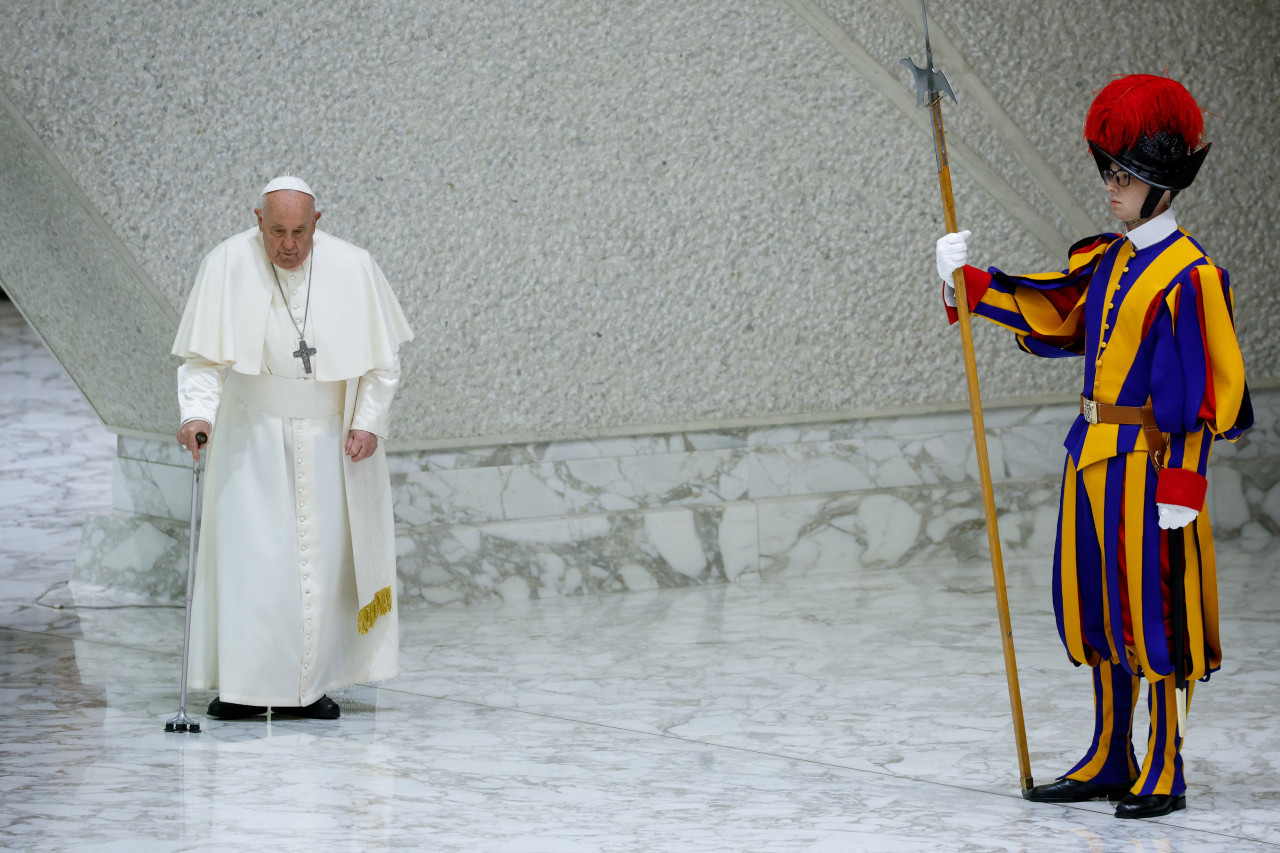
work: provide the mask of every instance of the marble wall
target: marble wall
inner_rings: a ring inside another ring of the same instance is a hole
[[[219,240],[251,223],[256,192],[273,173],[300,172],[319,190],[326,229],[371,249],[398,290],[419,337],[404,353],[406,377],[392,430],[400,441],[499,444],[709,428],[770,418],[801,420],[963,401],[962,371],[939,314],[930,245],[941,230],[933,151],[900,57],[924,52],[916,0],[780,0],[619,3],[399,0],[283,5],[255,1],[124,2],[6,3],[0,14],[0,278],[110,427],[168,434],[176,416],[167,348],[199,258]],[[1102,194],[1079,131],[1091,95],[1115,73],[1169,70],[1204,102],[1214,149],[1197,184],[1179,200],[1185,222],[1234,275],[1245,352],[1254,381],[1278,376],[1280,339],[1270,333],[1280,309],[1269,223],[1280,217],[1280,197],[1258,165],[1280,160],[1280,116],[1275,88],[1280,7],[1264,0],[1138,4],[1103,20],[1090,0],[975,1],[931,4],[934,55],[951,76],[960,102],[946,107],[960,219],[975,231],[974,260],[1019,268],[1058,266],[1069,242],[1108,225]],[[978,348],[989,398],[1071,393],[1078,367],[1031,361],[994,329],[978,329]]]
[[[451,451],[400,451],[389,454],[395,503],[401,601],[410,606],[580,595],[845,572],[865,567],[954,563],[986,555],[987,545],[968,411],[593,440],[506,445]],[[115,470],[112,513],[91,516],[85,527],[76,574],[77,596],[130,595],[177,601],[183,591],[191,469],[172,441],[120,437]],[[989,409],[986,420],[1002,547],[1006,560],[1049,561],[1053,548],[1062,460],[1061,440],[1074,412],[1068,404]],[[1216,448],[1208,505],[1218,540],[1238,540],[1247,548],[1271,548],[1280,531],[1280,390],[1255,395],[1257,425],[1242,441]]]

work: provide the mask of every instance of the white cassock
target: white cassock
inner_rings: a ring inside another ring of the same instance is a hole
[[[398,628],[391,492],[382,442],[371,458],[354,464],[343,453],[348,430],[358,428],[386,438],[390,407],[399,379],[398,345],[413,336],[383,274],[366,251],[317,230],[312,251],[300,269],[284,270],[269,263],[257,227],[226,240],[205,258],[190,296],[172,352],[185,360],[178,373],[181,417],[206,419],[214,426],[208,451],[192,616],[191,687],[217,690],[222,701],[278,707],[309,705],[328,691],[357,682],[386,679],[398,674]],[[298,356],[300,326],[313,353],[310,374]]]

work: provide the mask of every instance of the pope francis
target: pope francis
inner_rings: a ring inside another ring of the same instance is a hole
[[[383,447],[392,399],[400,380],[398,347],[413,335],[381,270],[366,251],[317,229],[316,195],[302,179],[280,176],[263,188],[255,226],[226,240],[205,256],[188,299],[172,351],[179,358],[180,445],[199,459],[198,433],[209,436],[205,493],[192,612],[190,686],[220,691],[207,710],[210,717],[239,720],[268,712],[333,720],[341,709],[325,692],[357,682],[390,678],[398,673],[395,555],[390,485]]]

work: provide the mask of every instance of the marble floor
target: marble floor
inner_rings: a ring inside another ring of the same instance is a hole
[[[1116,821],[1106,804],[1038,805],[1022,800],[988,564],[901,566],[776,581],[408,612],[402,618],[402,676],[384,684],[355,686],[336,695],[345,710],[340,721],[205,722],[200,735],[164,734],[162,722],[176,711],[183,613],[176,608],[83,606],[67,590],[83,514],[109,509],[113,442],[12,306],[0,300],[0,845],[15,850],[172,851],[216,850],[647,851],[1280,851],[1280,670],[1272,656],[1280,646],[1280,590],[1276,552],[1227,547],[1219,556],[1226,664],[1197,694],[1186,749],[1189,809],[1151,822]],[[1087,675],[1066,663],[1053,630],[1044,564],[1007,565],[1033,775],[1044,782],[1066,769],[1086,743],[1092,715]],[[211,695],[195,694],[191,706],[201,710]]]

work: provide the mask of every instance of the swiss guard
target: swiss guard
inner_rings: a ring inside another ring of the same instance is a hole
[[[1084,356],[1084,376],[1079,413],[1064,442],[1067,450],[1053,568],[1053,597],[1058,633],[1072,662],[1091,667],[1096,710],[1092,742],[1078,763],[1055,781],[1026,791],[1029,800],[1061,803],[1107,798],[1116,803],[1116,818],[1154,818],[1186,807],[1182,756],[1186,707],[1196,680],[1206,681],[1221,664],[1214,551],[1205,499],[1207,466],[1215,438],[1237,439],[1254,421],[1233,319],[1233,299],[1227,272],[1212,262],[1199,242],[1178,225],[1171,201],[1193,182],[1207,154],[1202,110],[1184,86],[1164,76],[1132,75],[1114,80],[1098,93],[1087,115],[1084,135],[1100,173],[1112,213],[1125,231],[1090,237],[1073,245],[1065,271],[1024,275],[966,266],[968,230],[938,240],[936,258],[952,323],[957,319],[951,273],[961,267],[971,311],[1013,331],[1022,350],[1041,357]],[[1143,679],[1148,683],[1149,731],[1141,765],[1132,744],[1133,714]]]

